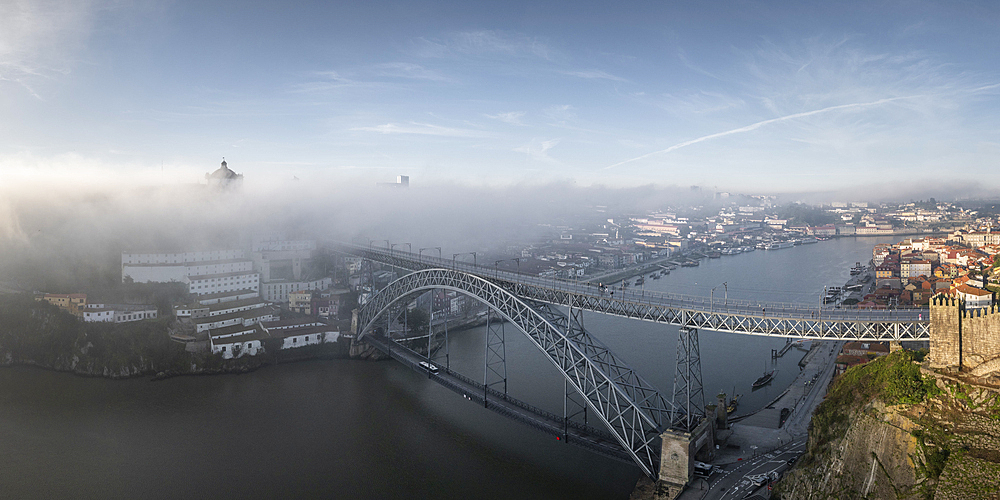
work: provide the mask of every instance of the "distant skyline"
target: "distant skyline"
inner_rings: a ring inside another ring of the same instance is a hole
[[[408,174],[414,186],[448,182],[482,185],[559,182],[607,186],[674,185],[750,193],[843,191],[858,187],[869,199],[882,190],[913,188],[934,196],[935,184],[1000,188],[1000,148],[1000,6],[994,2],[891,2],[821,3],[754,1],[668,3],[664,2],[221,2],[21,1],[0,2],[0,172],[9,179],[67,176],[99,184],[111,175],[140,182],[199,182],[225,158],[250,183],[298,178],[308,182],[387,182]]]

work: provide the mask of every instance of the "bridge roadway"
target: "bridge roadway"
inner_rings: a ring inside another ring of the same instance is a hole
[[[368,334],[365,338],[365,342],[414,370],[427,375],[430,379],[475,403],[504,416],[528,425],[549,435],[556,436],[565,442],[579,446],[616,460],[631,464],[635,463],[633,457],[625,451],[614,436],[605,431],[563,417],[530,405],[493,388],[487,388],[482,384],[437,364],[439,369],[435,374],[418,364],[427,360],[424,356],[382,335]]]
[[[849,306],[810,306],[805,304],[728,299],[629,289],[612,289],[591,283],[533,276],[452,260],[448,260],[401,251],[344,244],[337,244],[340,250],[374,261],[412,271],[435,268],[451,269],[475,275],[497,285],[518,297],[628,318],[724,332],[807,339],[848,340],[929,340],[930,316],[927,308],[872,309]]]

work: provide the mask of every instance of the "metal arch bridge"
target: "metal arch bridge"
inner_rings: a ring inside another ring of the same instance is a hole
[[[904,340],[929,338],[929,316],[926,310],[875,311],[862,309],[807,308],[799,304],[753,303],[726,300],[720,304],[702,297],[620,290],[617,295],[585,283],[539,278],[409,253],[341,244],[339,250],[370,260],[413,271],[380,290],[362,307],[358,320],[359,341],[373,330],[376,320],[408,297],[433,289],[445,288],[460,292],[483,302],[521,330],[545,354],[613,434],[621,446],[650,478],[659,478],[660,436],[667,430],[692,431],[703,411],[694,399],[703,398],[696,332],[697,328],[736,333],[816,339]],[[673,398],[669,401],[599,341],[582,328],[580,310],[682,326]],[[487,379],[489,375],[490,338],[487,332]],[[568,307],[568,313],[562,313],[557,307]],[[673,404],[680,394],[681,404]]]
[[[400,251],[341,244],[341,250],[370,260],[413,271],[434,268],[450,269],[478,276],[517,297],[556,305],[628,318],[714,331],[804,339],[889,341],[930,339],[930,316],[927,308],[871,309],[852,307],[815,307],[802,304],[737,300],[719,300],[698,296],[630,290],[603,290],[589,283],[538,277]]]
[[[536,347],[541,350],[564,376],[568,385],[586,400],[586,404],[611,431],[614,437],[645,474],[653,478],[659,477],[660,435],[668,428],[688,428],[690,411],[681,411],[599,341],[584,330],[579,320],[572,312],[565,314],[547,304],[520,298],[491,282],[468,272],[450,269],[432,268],[413,272],[394,281],[374,295],[360,310],[357,323],[358,340],[371,336],[379,318],[413,296],[435,289],[445,289],[459,292],[481,301],[525,334]]]

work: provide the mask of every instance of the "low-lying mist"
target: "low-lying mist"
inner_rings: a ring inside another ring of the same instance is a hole
[[[271,181],[249,179],[239,191],[219,191],[202,184],[154,184],[150,182],[103,182],[93,176],[75,179],[70,176],[59,179],[25,177],[0,186],[0,285],[59,292],[103,284],[109,286],[120,279],[120,252],[166,252],[244,246],[253,233],[365,243],[385,246],[385,240],[400,244],[397,248],[443,247],[443,254],[490,249],[506,242],[529,242],[548,234],[548,225],[595,223],[611,217],[718,203],[710,189],[648,186],[631,187],[577,186],[571,181],[547,184],[515,184],[497,187],[448,184],[404,188],[376,187],[374,182],[358,180]],[[877,199],[878,188],[868,187],[854,193],[797,193],[783,197],[818,202],[834,200]],[[942,194],[916,185],[908,191],[946,200],[949,194],[970,193],[967,187],[951,186]],[[907,193],[896,191],[890,194],[905,199]]]
[[[386,245],[384,240],[409,245],[415,251],[423,247],[444,247],[444,253],[486,249],[506,241],[532,241],[544,232],[543,224],[562,224],[589,218],[598,221],[616,214],[662,209],[674,203],[701,200],[688,189],[644,187],[632,188],[576,187],[569,183],[476,187],[454,184],[405,188],[377,187],[371,182],[308,182],[246,183],[239,191],[219,191],[200,184],[146,185],[138,183],[50,182],[0,186],[0,282],[59,293],[97,284],[110,285],[120,278],[120,252],[166,252],[242,246],[252,234],[282,234],[290,238],[313,238]]]

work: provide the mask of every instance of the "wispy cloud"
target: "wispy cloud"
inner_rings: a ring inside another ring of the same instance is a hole
[[[534,140],[530,143],[516,148],[513,151],[525,154],[532,159],[552,164],[560,164],[560,162],[549,155],[548,151],[558,145],[561,140],[557,138],[548,140]]]
[[[706,141],[735,134],[752,131],[770,124],[841,110],[845,110],[878,106],[892,102],[907,99],[913,99],[924,96],[903,96],[899,97],[881,99],[873,102],[844,104],[811,111],[793,114],[754,123],[750,125],[726,131],[704,136],[677,144],[665,149],[653,152],[610,165],[603,169],[606,170],[647,158],[654,155],[663,154]]]
[[[415,42],[415,53],[421,57],[448,57],[457,55],[483,57],[528,57],[551,60],[555,57],[555,51],[544,42],[538,38],[519,33],[494,30],[480,30],[454,33],[440,38],[418,38]]]
[[[691,70],[695,72],[709,77],[717,80],[721,80],[721,78],[714,74],[691,62],[688,58],[684,50],[678,48],[677,53],[678,58],[684,66]]]
[[[439,73],[417,64],[401,62],[393,62],[374,65],[372,69],[375,75],[382,77],[398,78],[444,82],[451,79]]]
[[[73,55],[80,47],[91,29],[93,14],[98,6],[96,1],[55,0],[50,2],[10,1],[0,2],[0,80],[17,84],[35,98],[43,99],[37,89],[37,84],[69,73]]]
[[[515,111],[513,112],[500,113],[493,115],[486,114],[485,116],[492,119],[498,120],[502,122],[514,125],[524,125],[521,119],[526,113],[522,111]]]
[[[564,71],[561,73],[568,75],[586,79],[601,79],[619,82],[627,82],[628,80],[608,73],[604,71],[594,69],[596,70],[572,71]]]
[[[351,128],[352,131],[375,132],[383,134],[408,134],[438,136],[449,137],[472,138],[480,138],[492,136],[491,134],[477,130],[445,127],[432,124],[413,122],[405,124],[388,123],[383,125],[356,127]]]
[[[543,111],[544,115],[559,124],[564,124],[577,116],[572,105],[558,105],[545,108]]]

